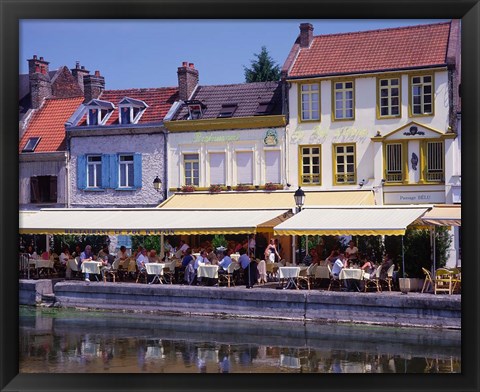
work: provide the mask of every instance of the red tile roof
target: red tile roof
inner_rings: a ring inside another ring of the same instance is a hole
[[[52,152],[65,150],[65,129],[64,124],[71,116],[83,101],[84,97],[75,97],[73,98],[47,98],[43,106],[34,113],[27,127],[27,129],[19,143],[19,153],[21,153],[23,148],[31,137],[41,137],[41,138],[34,152]]]
[[[301,49],[287,77],[323,76],[337,74],[347,74],[434,66],[439,65],[446,65],[447,49],[451,22],[443,23],[349,33],[314,36],[310,47]]]
[[[114,104],[115,109],[105,125],[112,125],[119,124],[119,120],[118,103],[125,97],[127,97],[143,101],[148,105],[148,107],[139,120],[138,124],[155,123],[161,122],[175,101],[178,100],[178,87],[167,87],[165,88],[149,88],[135,89],[113,90],[105,90],[98,99],[101,100],[110,102]],[[78,125],[86,125],[86,114],[79,123]]]

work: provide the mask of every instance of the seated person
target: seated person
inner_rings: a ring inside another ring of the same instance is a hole
[[[211,247],[210,247],[206,249],[207,257],[207,258],[211,264],[216,265],[218,265],[219,260],[216,253],[215,253]]]
[[[152,249],[153,250],[150,250],[148,257],[148,262],[151,263],[159,263],[161,261],[159,256],[157,254],[156,250]]]
[[[372,274],[375,270],[375,266],[374,265],[370,260],[367,255],[362,261],[363,263],[360,268],[366,273]]]
[[[381,280],[385,280],[387,277],[387,272],[389,268],[393,265],[393,261],[390,255],[387,253],[385,256],[383,261],[381,265],[382,267],[380,274],[380,278]]]
[[[219,253],[220,258],[219,264],[218,262],[219,268],[218,273],[226,273],[227,270],[229,266],[233,261],[232,260],[228,254],[227,251],[222,251],[224,252]]]
[[[188,265],[193,264],[193,256],[191,255],[192,251],[191,248],[187,248],[185,252],[185,256],[182,258],[182,262],[180,267],[175,267],[175,281],[178,282],[179,280],[179,274],[182,270],[184,273]]]
[[[342,254],[339,254],[335,259],[335,260],[333,263],[332,269],[331,269],[333,277],[338,278],[340,274],[341,271],[345,266]]]
[[[358,264],[358,249],[355,245],[354,241],[352,239],[350,242],[349,240],[349,245],[345,250],[345,254],[350,264]]]

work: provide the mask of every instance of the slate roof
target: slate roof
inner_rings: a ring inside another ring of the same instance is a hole
[[[441,23],[348,33],[314,36],[313,41],[309,48],[301,48],[288,74],[289,78],[315,76],[325,76],[339,74],[347,74],[438,66],[446,65],[448,44],[451,22]]]
[[[272,103],[272,109],[269,115],[278,115],[282,114],[282,104],[281,99],[282,95],[280,82],[256,82],[249,83],[222,85],[199,86],[191,100],[201,101],[206,107],[201,119],[208,119],[217,118],[224,104],[238,104],[237,108],[233,114],[232,118],[255,116],[259,103],[268,102]],[[183,120],[188,118],[188,108],[184,105],[171,120]]]
[[[83,101],[84,97],[75,97],[73,98],[47,98],[43,106],[35,112],[24,134],[19,143],[19,152],[20,154],[30,137],[42,137],[33,153],[46,152],[65,151],[65,123],[75,111]]]
[[[170,108],[178,98],[178,87],[166,87],[164,88],[146,88],[134,89],[112,90],[106,90],[100,95],[99,100],[111,102],[115,105],[115,110],[109,118],[104,126],[119,124],[119,120],[118,103],[125,97],[143,101],[149,106],[139,120],[138,124],[156,123],[160,123],[168,112]],[[87,125],[86,119],[88,114],[85,114],[77,125],[82,126]]]

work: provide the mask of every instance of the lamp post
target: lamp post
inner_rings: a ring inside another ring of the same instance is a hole
[[[301,187],[298,187],[294,194],[295,205],[297,206],[297,210],[296,213],[300,212],[305,201],[305,194]],[[294,234],[292,241],[292,247],[293,252],[292,259],[293,265],[296,265],[296,237]],[[299,254],[300,256],[300,251]]]

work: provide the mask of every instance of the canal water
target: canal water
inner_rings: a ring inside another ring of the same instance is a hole
[[[302,323],[279,321],[239,320],[124,313],[81,311],[76,310],[21,307],[19,324],[20,373],[184,373],[275,373],[282,372],[325,373],[461,373],[461,332],[453,330],[398,328],[358,325]]]

